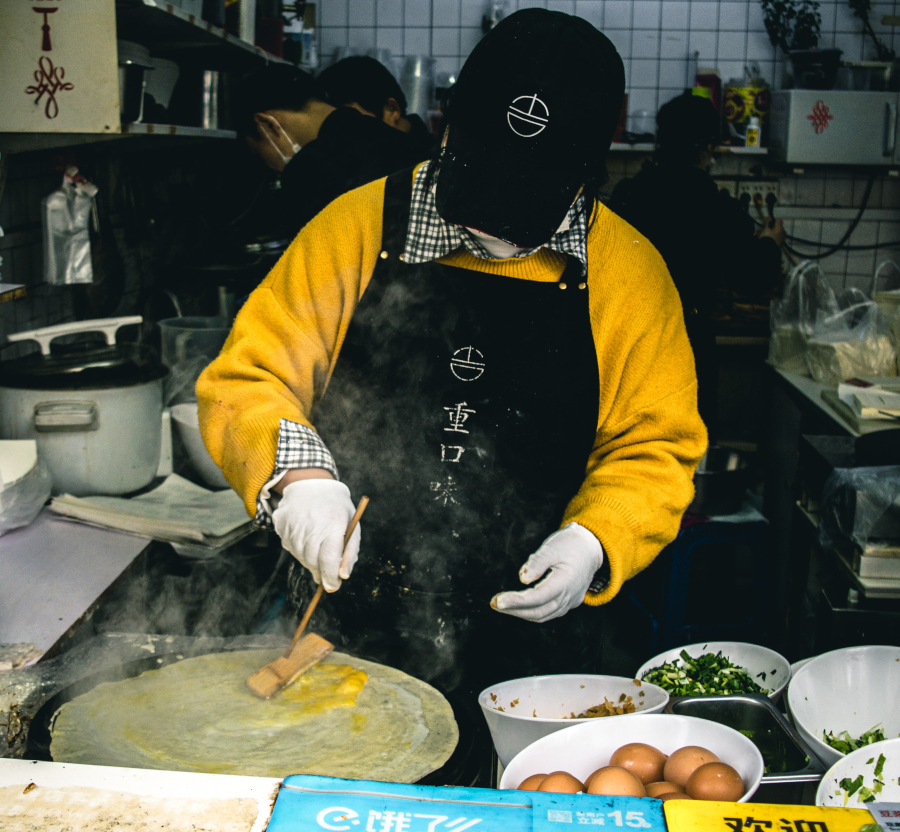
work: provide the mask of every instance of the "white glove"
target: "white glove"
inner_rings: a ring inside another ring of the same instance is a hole
[[[550,573],[537,587],[517,592],[506,592],[495,595],[491,602],[492,609],[528,620],[540,623],[560,617],[582,604],[595,573],[603,563],[603,548],[598,539],[582,525],[572,522],[549,536],[529,558],[519,571],[519,578],[523,584],[529,585],[541,578],[550,569]]]
[[[338,481],[327,479],[310,479],[293,482],[285,487],[279,504],[272,514],[272,519],[283,546],[297,558],[300,563],[310,571],[316,583],[322,583],[328,593],[339,590],[342,579],[347,580],[358,557],[361,538],[360,525],[356,527],[344,552],[343,539],[355,511],[348,486]]]

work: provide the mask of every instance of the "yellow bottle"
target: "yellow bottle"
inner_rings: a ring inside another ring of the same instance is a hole
[[[752,116],[746,129],[745,136],[745,147],[760,147],[761,143],[761,130],[759,118],[756,116]]]

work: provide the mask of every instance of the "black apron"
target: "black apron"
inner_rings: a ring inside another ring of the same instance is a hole
[[[598,368],[589,315],[589,287],[584,289],[579,262],[570,260],[559,282],[538,283],[433,263],[406,265],[401,261],[409,218],[412,172],[405,170],[386,179],[382,253],[350,325],[331,381],[313,420],[356,501],[365,494],[372,500],[363,520],[360,560],[339,592],[325,596],[316,615],[315,631],[350,651],[396,667],[449,690],[482,686],[507,678],[544,673],[600,671],[601,610],[583,606],[552,622],[536,624],[490,610],[489,601],[498,591],[523,589],[517,569],[559,525],[566,506],[580,488],[596,433],[599,392]],[[315,588],[306,570],[294,563],[289,583],[294,604],[304,606]]]

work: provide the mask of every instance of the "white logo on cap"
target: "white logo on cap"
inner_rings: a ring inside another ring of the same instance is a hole
[[[517,135],[527,138],[538,136],[546,127],[549,119],[549,111],[545,103],[535,95],[529,96],[520,96],[513,101],[508,110],[507,119],[511,128]]]

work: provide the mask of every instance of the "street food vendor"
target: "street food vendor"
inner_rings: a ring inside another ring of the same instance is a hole
[[[205,444],[252,515],[273,526],[296,561],[289,582],[298,605],[307,601],[319,581],[328,590],[311,627],[354,653],[392,665],[449,689],[539,673],[599,672],[603,605],[673,539],[692,496],[692,474],[707,444],[697,407],[695,370],[677,293],[659,254],[641,235],[596,200],[606,178],[605,155],[620,113],[624,87],[623,64],[611,41],[578,16],[527,8],[506,18],[473,49],[445,106],[446,133],[437,159],[342,195],[306,226],[239,314],[225,347],[197,384]],[[357,500],[367,494],[373,501],[342,557],[342,539]]]

